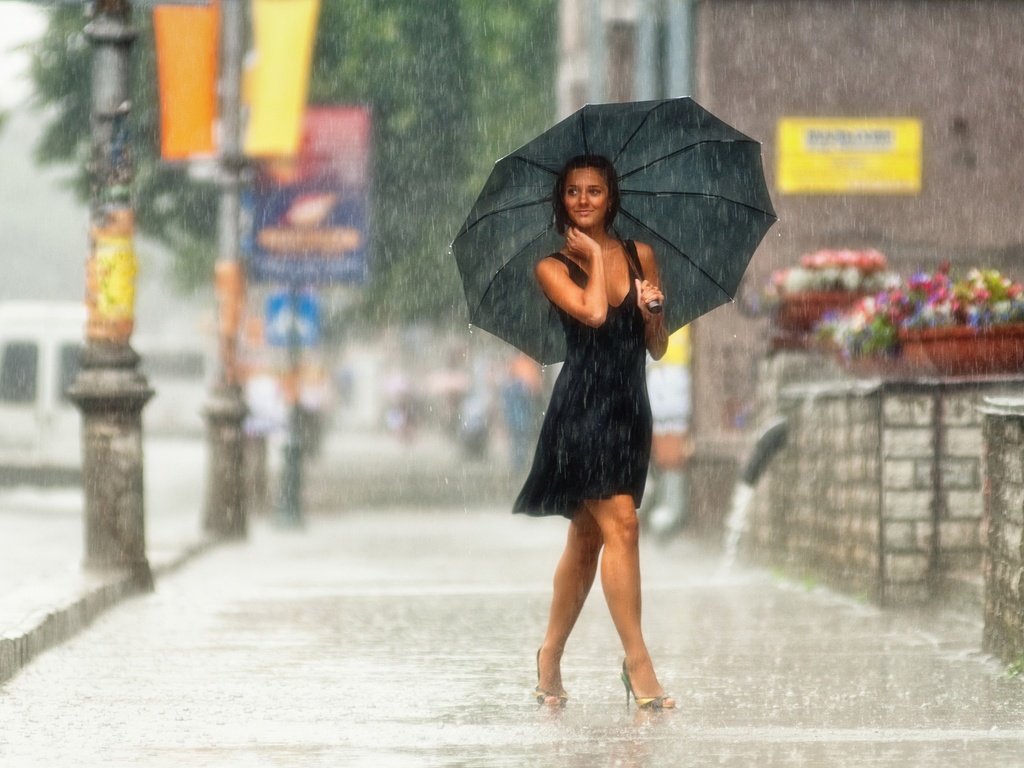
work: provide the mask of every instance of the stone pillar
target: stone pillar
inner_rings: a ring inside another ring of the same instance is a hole
[[[984,577],[984,616],[983,649],[1019,669],[1024,663],[1024,398],[985,398],[982,408],[984,440],[984,480],[986,488],[984,500],[984,531],[986,546],[983,569]]]
[[[152,579],[145,546],[143,458],[141,411],[154,392],[137,369],[139,357],[128,347],[89,345],[84,353],[81,372],[68,393],[82,412],[83,456],[83,481],[85,508],[85,567],[92,570],[127,569],[140,589],[152,589]]]

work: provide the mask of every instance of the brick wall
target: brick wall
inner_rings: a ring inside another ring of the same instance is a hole
[[[985,475],[988,488],[985,495],[986,551],[984,567],[985,595],[983,649],[1009,663],[1019,663],[1024,657],[1024,400],[1004,401],[987,400],[984,409],[984,441]]]

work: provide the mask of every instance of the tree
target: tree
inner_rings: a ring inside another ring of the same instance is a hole
[[[310,103],[358,103],[370,106],[374,116],[373,275],[366,302],[383,319],[464,320],[461,286],[447,248],[494,161],[547,125],[553,115],[556,0],[333,0],[322,3],[310,83]],[[154,46],[148,13],[137,12],[134,19],[140,34],[135,48],[133,126],[136,148],[136,212],[139,229],[173,249],[181,284],[188,286],[208,282],[215,250],[217,188],[189,178],[185,169],[160,163]],[[34,56],[33,71],[39,102],[53,112],[36,150],[41,162],[76,161],[80,169],[74,185],[83,198],[88,190],[86,164],[89,148],[89,53],[81,12],[71,7],[53,11],[48,29]]]

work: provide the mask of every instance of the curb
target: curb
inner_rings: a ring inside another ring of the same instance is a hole
[[[13,677],[31,661],[44,652],[65,642],[87,627],[105,611],[131,597],[147,593],[146,589],[140,589],[129,572],[119,572],[101,579],[101,583],[61,605],[41,610],[30,616],[20,625],[0,636],[0,685]],[[219,542],[217,539],[204,539],[190,545],[158,564],[150,564],[154,580],[169,575]]]

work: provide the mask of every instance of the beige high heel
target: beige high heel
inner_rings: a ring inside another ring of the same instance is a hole
[[[630,696],[631,694],[639,710],[649,710],[674,709],[676,705],[674,699],[668,695],[641,698],[637,696],[633,687],[628,673],[625,658],[622,664],[621,679],[626,690],[626,704],[628,709]]]
[[[546,690],[540,686],[540,675],[539,658],[541,650],[539,647],[536,654],[537,674],[538,682],[534,692],[538,705],[556,705],[560,707],[565,707],[569,695],[564,692],[557,693]]]

